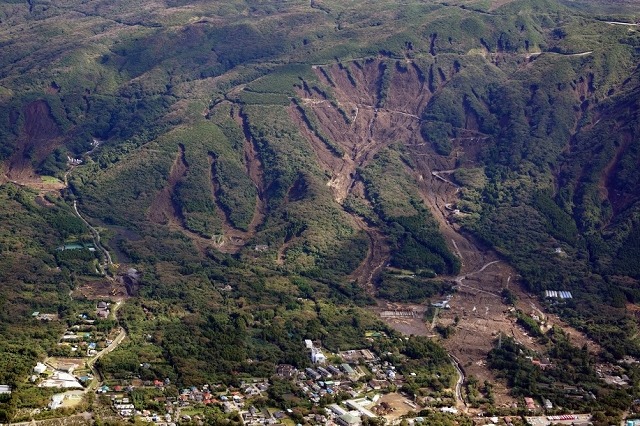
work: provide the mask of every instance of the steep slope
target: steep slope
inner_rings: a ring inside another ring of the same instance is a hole
[[[615,393],[595,376],[594,362],[640,353],[636,320],[628,311],[638,299],[638,168],[639,30],[632,14],[616,18],[575,10],[550,0],[422,2],[293,2],[84,2],[71,0],[62,4],[3,3],[0,42],[8,53],[0,59],[0,157],[3,161],[3,197],[24,216],[47,215],[45,205],[73,201],[129,264],[142,272],[136,297],[121,313],[131,341],[103,361],[107,372],[118,379],[137,375],[189,385],[210,382],[236,383],[240,377],[271,377],[276,364],[310,365],[299,343],[309,337],[331,350],[372,346],[391,357],[401,357],[393,330],[439,339],[471,378],[464,383],[470,400],[475,379],[502,380],[496,391],[500,403],[533,393],[542,399],[558,391],[527,382],[508,391],[509,378],[496,360],[502,349],[537,357],[550,356],[562,364],[579,355],[581,372],[558,368],[539,381],[572,387],[584,379],[599,398],[564,402],[573,409],[621,409],[607,398]],[[62,231],[29,252],[48,257],[46,267],[61,268],[71,286],[93,273],[85,262],[50,253],[67,238]],[[64,190],[40,199],[39,208],[24,198],[28,188]],[[571,291],[575,299],[562,302],[536,299],[545,290]],[[423,390],[409,380],[408,391],[433,395],[444,390],[435,378]],[[42,187],[40,176],[47,174],[69,182]],[[31,277],[7,266],[6,275],[26,283]],[[83,165],[68,169],[66,157],[82,157]],[[547,330],[531,322],[550,313]],[[485,385],[486,398],[477,405],[491,406],[491,388]],[[60,310],[85,306],[68,300]],[[368,332],[391,339],[372,342]]]

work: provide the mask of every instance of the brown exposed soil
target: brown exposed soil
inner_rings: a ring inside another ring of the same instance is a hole
[[[98,300],[102,299],[109,300],[120,300],[127,297],[127,292],[125,286],[118,280],[112,280],[102,279],[104,280],[99,280],[82,283],[72,292],[72,297],[77,299],[94,300]]]
[[[292,104],[289,111],[291,117],[313,148],[319,162],[331,177],[327,184],[332,189],[335,201],[341,204],[359,185],[356,174],[357,168],[366,166],[381,149],[395,143],[415,144],[421,142],[419,114],[431,95],[425,87],[424,78],[420,70],[409,61],[390,65],[378,59],[370,59],[363,61],[314,67],[317,78],[331,89],[334,101],[328,100],[324,91],[305,82],[299,92],[304,108]],[[355,227],[366,232],[370,242],[366,258],[351,276],[362,286],[372,293],[374,279],[388,260],[390,252],[386,239],[381,232],[356,215],[350,213]],[[384,100],[379,92],[383,73],[390,73],[390,86]],[[311,128],[309,118],[304,115],[310,111],[314,115],[313,120],[318,125],[318,129]],[[331,141],[335,147],[328,146],[319,134]],[[344,153],[337,155],[336,146]]]
[[[33,164],[37,164],[62,143],[61,132],[54,120],[48,103],[44,100],[36,100],[25,106],[22,112],[24,123],[20,133],[16,140],[16,146],[12,156],[5,163],[3,169],[3,176],[0,180],[3,183],[9,181],[44,192],[61,189],[65,186],[62,182],[44,181],[35,173]]]
[[[331,93],[333,100],[329,100],[324,89],[311,86],[305,82],[298,92],[304,109],[296,105],[290,107],[290,115],[312,146],[319,162],[331,177],[327,184],[332,189],[336,202],[342,203],[358,186],[356,170],[367,165],[380,150],[395,143],[401,143],[411,147],[422,146],[428,148],[420,134],[420,114],[432,95],[422,70],[409,60],[392,62],[379,59],[370,59],[351,63],[320,66],[314,68],[317,78]],[[382,233],[352,214],[354,226],[366,232],[370,241],[369,251],[365,260],[351,276],[371,292],[373,280],[389,258],[389,247]],[[319,132],[342,151],[344,155],[338,155],[335,150],[319,137]],[[390,81],[386,93],[380,93],[383,76]],[[437,166],[449,168],[453,162],[445,159]],[[310,128],[309,119],[318,124],[318,129]],[[433,151],[428,149],[430,158],[434,156]],[[310,113],[315,117],[304,117]]]
[[[171,168],[169,178],[165,186],[156,196],[152,202],[147,212],[147,218],[153,223],[183,227],[184,223],[179,210],[172,200],[172,196],[176,186],[184,177],[188,171],[188,167],[185,158],[185,148],[181,143]]]
[[[340,64],[314,67],[317,77],[332,93],[334,101],[328,100],[323,91],[304,84],[299,93],[304,110],[295,105],[290,106],[290,115],[313,148],[319,162],[331,177],[327,185],[332,188],[335,200],[341,204],[349,194],[366,201],[362,183],[357,180],[356,168],[366,166],[379,150],[394,143],[403,143],[411,151],[412,165],[405,165],[407,173],[414,177],[422,200],[432,213],[452,251],[461,258],[461,275],[442,278],[451,280],[457,288],[449,303],[452,308],[440,310],[432,322],[426,323],[424,317],[427,305],[379,302],[376,310],[387,324],[405,334],[435,336],[435,325],[455,326],[455,333],[442,343],[458,361],[466,374],[495,383],[494,392],[498,405],[507,405],[513,402],[505,385],[499,382],[486,365],[486,357],[500,335],[513,337],[527,347],[540,352],[544,349],[518,325],[499,295],[507,287],[518,297],[518,308],[528,313],[543,314],[536,300],[524,292],[517,282],[517,273],[494,252],[460,229],[450,208],[457,201],[459,188],[450,175],[460,164],[473,165],[486,136],[478,132],[475,117],[467,116],[466,129],[459,129],[459,137],[453,141],[454,149],[450,156],[439,155],[421,138],[419,116],[431,95],[421,71],[410,62],[399,62],[389,71],[391,83],[384,102],[380,102],[378,88],[382,68],[379,60],[368,60],[360,63]],[[367,233],[370,243],[366,258],[351,276],[367,291],[372,292],[375,275],[384,267],[389,257],[389,247],[383,234],[356,215],[352,215],[354,226]],[[577,345],[587,344],[595,353],[600,349],[584,336],[555,317],[548,317],[548,321],[563,328]],[[304,116],[309,110],[313,113],[320,132],[343,150],[344,156],[336,155],[309,125]]]
[[[613,182],[620,160],[627,151],[633,140],[633,136],[628,132],[621,133],[622,142],[617,148],[614,155],[603,171],[599,184],[600,191],[603,199],[608,199],[613,209],[614,215],[622,211],[638,198],[638,191],[631,187],[629,191],[622,192],[616,189]]]
[[[423,71],[418,68],[413,62],[407,61],[402,62],[398,61],[395,65],[392,75],[387,97],[384,104],[385,108],[396,111],[401,111],[413,116],[418,116],[427,104],[432,94],[429,90]]]
[[[450,244],[451,250],[461,258],[461,273],[456,277],[448,277],[456,283],[457,290],[449,301],[450,309],[440,310],[432,322],[426,323],[422,318],[426,306],[398,304],[382,304],[379,310],[397,309],[409,309],[417,312],[414,318],[384,318],[388,324],[404,333],[435,336],[434,325],[455,326],[454,334],[442,342],[445,347],[458,360],[466,375],[495,383],[496,405],[508,405],[514,402],[508,394],[508,390],[486,366],[486,356],[495,345],[499,335],[512,337],[530,349],[541,352],[543,348],[518,325],[500,295],[504,288],[510,289],[518,298],[517,308],[527,313],[546,316],[549,323],[557,325],[570,335],[573,343],[578,346],[586,344],[593,353],[599,352],[600,348],[581,333],[570,327],[557,317],[544,314],[536,299],[525,292],[517,282],[517,274],[515,270],[499,258],[496,253],[481,244],[470,235],[460,231],[447,205],[457,201],[458,186],[449,179],[451,170],[435,171],[432,166],[447,167],[453,164],[446,160],[433,155],[416,157],[416,170],[407,169],[415,176],[421,196],[440,226],[440,230]]]

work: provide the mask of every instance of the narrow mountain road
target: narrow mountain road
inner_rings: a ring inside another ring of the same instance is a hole
[[[91,233],[93,237],[94,244],[98,250],[102,252],[105,257],[106,261],[106,265],[104,266],[109,266],[113,265],[112,259],[109,252],[101,243],[101,238],[99,233],[96,228],[93,227],[80,213],[77,207],[77,202],[75,199],[73,202],[73,208],[75,213],[77,217],[81,219],[85,225],[89,228]]]
[[[636,23],[632,23],[615,21],[607,21],[606,23],[610,25],[614,25],[631,26],[640,26],[640,24]]]
[[[466,411],[467,405],[462,395],[462,387],[465,380],[465,376],[463,371],[458,360],[453,355],[449,355],[452,362],[452,364],[455,368],[458,374],[458,378],[455,385],[455,392],[456,404],[459,409]]]
[[[101,385],[102,381],[101,379],[102,375],[96,366],[97,361],[104,356],[115,350],[124,340],[127,336],[126,332],[124,328],[120,328],[120,332],[110,345],[103,349],[87,361],[87,366],[91,369],[94,379],[89,386],[85,388],[85,392],[93,391]]]
[[[452,187],[456,188],[456,192],[458,192],[460,188],[459,186],[450,180],[442,176],[442,174],[449,174],[455,172],[455,170],[445,170],[441,171],[432,171],[431,174],[437,179],[448,184],[454,186]]]
[[[499,259],[495,261],[489,262],[485,264],[479,269],[475,271],[456,277],[454,281],[456,282],[458,286],[464,287],[470,289],[483,293],[497,297],[501,297],[500,295],[495,293],[474,287],[469,285],[463,284],[463,280],[464,280],[476,274],[482,273],[486,269],[490,266],[500,262]]]

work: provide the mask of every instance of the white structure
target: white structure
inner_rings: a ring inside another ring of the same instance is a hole
[[[310,349],[309,350],[313,348],[313,342],[311,340],[307,339],[305,339],[304,342],[306,349]]]
[[[50,410],[54,410],[62,406],[65,396],[64,394],[56,394],[52,396],[52,399],[49,405]]]
[[[65,388],[67,389],[72,388],[83,389],[83,387],[76,378],[72,375],[68,373],[61,371],[54,371],[54,373],[48,378],[38,385],[40,387],[44,387]]]
[[[570,291],[565,291],[545,290],[545,298],[551,298],[568,299],[572,299],[572,295]]]
[[[364,405],[371,405],[372,401],[367,398],[360,398],[358,399],[353,399],[345,401],[346,406],[357,411],[361,415],[371,418],[378,417]]]
[[[347,413],[347,411],[343,409],[343,408],[336,404],[332,404],[328,406],[328,410],[329,410],[335,414],[337,416],[341,416]]]
[[[311,350],[311,359],[313,363],[325,363],[326,361],[326,357],[319,348],[312,347]]]
[[[34,368],[33,367],[33,371],[37,374],[43,374],[46,370],[47,368],[45,364],[38,362]]]

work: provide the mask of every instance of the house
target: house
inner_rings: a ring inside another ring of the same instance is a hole
[[[282,364],[277,366],[276,371],[277,375],[281,377],[287,378],[291,378],[295,376],[297,372],[296,368],[291,365],[287,364]]]
[[[323,377],[328,378],[332,378],[332,374],[326,369],[322,367],[318,367],[317,370]]]
[[[536,406],[534,400],[530,397],[526,397],[524,398],[527,409],[531,411],[536,410]]]
[[[573,298],[571,292],[567,291],[547,290],[545,290],[544,294],[545,298],[550,298],[557,299],[555,298],[564,299],[571,299]]]
[[[50,410],[54,410],[62,406],[64,399],[64,394],[56,394],[52,396],[52,399],[49,405]]]
[[[10,395],[11,393],[11,387],[8,385],[0,385],[0,395]]]
[[[341,375],[341,371],[336,367],[333,365],[329,365],[327,368],[327,370],[333,374],[335,376],[339,376]]]
[[[337,420],[340,425],[347,426],[352,426],[359,425],[361,424],[361,420],[359,416],[353,414],[348,412],[340,416],[339,416]]]
[[[73,158],[67,155],[68,163],[72,165],[77,165],[75,166],[82,164],[82,159],[77,158]]]
[[[319,348],[312,347],[311,352],[311,358],[312,362],[317,364],[320,363],[325,363],[326,361],[326,357]]]
[[[42,363],[38,362],[34,368],[33,367],[33,371],[37,374],[42,374],[46,371],[47,367]]]
[[[355,370],[348,364],[344,363],[342,364],[341,365],[342,369],[344,370],[346,374],[351,376],[356,374]]]
[[[336,404],[332,404],[328,406],[328,409],[336,415],[339,416],[341,416],[347,413],[347,411],[338,405]]]
[[[319,380],[321,377],[321,375],[316,371],[310,368],[306,368],[305,370],[305,374],[310,378],[313,380]]]

